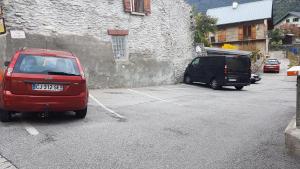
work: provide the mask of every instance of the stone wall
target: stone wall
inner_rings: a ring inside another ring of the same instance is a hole
[[[192,56],[192,34],[190,30],[190,6],[185,3],[184,0],[152,0],[152,10],[150,15],[144,16],[133,15],[124,12],[123,4],[123,0],[75,0],[71,1],[67,0],[41,0],[37,1],[27,0],[3,0],[5,12],[5,19],[8,30],[24,30],[26,33],[26,39],[21,40],[11,39],[9,34],[6,35],[7,40],[6,55],[10,56],[14,51],[22,47],[33,47],[66,50],[71,51],[79,57],[86,70],[89,80],[90,87],[95,88],[122,87],[134,87],[165,84],[172,84],[181,80],[186,65]],[[107,32],[108,29],[118,29],[129,30],[129,34],[127,37],[127,46],[128,56],[126,60],[115,60],[112,51],[111,37]]]
[[[6,36],[4,35],[0,35],[0,68],[1,68],[7,58],[6,57]]]

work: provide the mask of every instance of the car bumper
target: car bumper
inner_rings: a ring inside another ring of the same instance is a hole
[[[276,72],[280,71],[280,68],[264,68],[264,72]]]
[[[25,112],[41,112],[45,111],[54,112],[59,112],[68,111],[81,110],[87,107],[88,99],[88,95],[84,92],[77,96],[43,96],[21,95],[15,95],[8,91],[6,91],[3,98],[3,109],[10,111]]]
[[[255,81],[256,82],[261,80],[261,78],[257,77],[253,78],[251,78],[251,81]]]
[[[250,85],[250,81],[249,83],[243,83],[239,82],[235,83],[231,82],[228,82],[223,85],[224,86],[246,86]]]

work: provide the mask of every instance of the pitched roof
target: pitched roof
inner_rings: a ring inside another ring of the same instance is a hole
[[[274,24],[275,25],[276,25],[282,21],[283,20],[290,15],[298,17],[300,17],[300,12],[289,12],[285,15]]]
[[[239,4],[237,8],[235,9],[231,6],[209,9],[206,14],[219,19],[218,20],[217,25],[222,25],[235,23],[251,21],[265,19],[271,19],[272,17],[273,0],[264,0],[262,1],[258,1],[249,3]]]

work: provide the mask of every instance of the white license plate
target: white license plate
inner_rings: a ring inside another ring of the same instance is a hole
[[[43,91],[55,91],[53,92],[63,91],[63,85],[53,84],[32,84],[32,90]]]
[[[229,82],[236,82],[238,80],[236,79],[229,79]]]

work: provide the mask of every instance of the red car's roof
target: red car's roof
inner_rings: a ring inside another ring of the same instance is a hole
[[[52,50],[46,49],[42,49],[32,48],[30,49],[26,49],[20,50],[20,54],[37,55],[55,56],[66,57],[74,58],[75,57],[71,52],[61,51]]]

